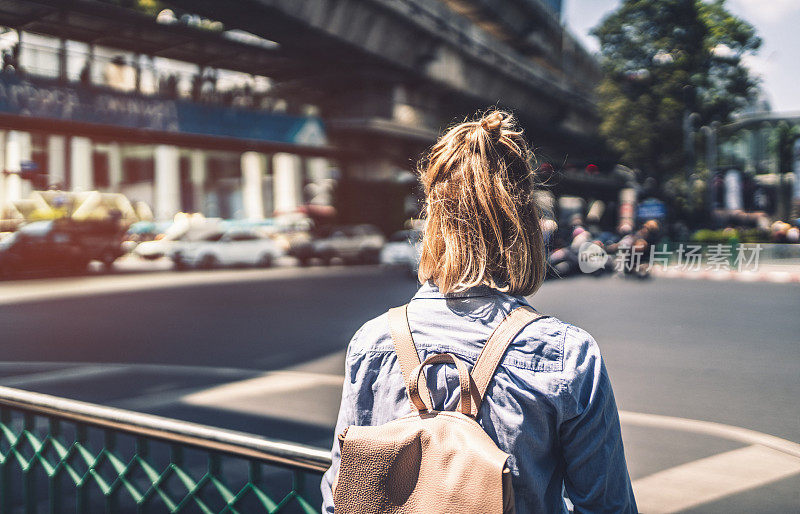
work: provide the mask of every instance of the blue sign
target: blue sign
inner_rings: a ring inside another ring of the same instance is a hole
[[[77,85],[63,85],[57,82],[44,79],[24,79],[11,72],[0,72],[0,112],[31,117],[107,125],[159,131],[257,140],[282,143],[322,146],[327,143],[324,127],[319,118],[287,115],[239,108],[195,103],[188,101],[121,93],[101,88],[89,88]]]
[[[666,218],[666,206],[662,201],[651,199],[640,203],[637,209],[637,218],[641,221],[651,220],[654,219],[658,220]]]
[[[21,161],[20,166],[21,171],[26,171],[30,172],[39,170],[38,164],[36,162],[28,160],[25,160]]]

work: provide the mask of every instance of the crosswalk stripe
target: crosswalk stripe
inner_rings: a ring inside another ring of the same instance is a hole
[[[697,460],[662,471],[634,481],[633,486],[639,510],[644,513],[664,514],[678,512],[777,481],[800,472],[800,459],[777,450],[759,445],[753,445]]]
[[[322,387],[333,387],[337,390],[342,387],[343,379],[342,375],[281,371],[267,373],[262,376],[212,387],[184,396],[182,400],[186,403],[205,405],[213,405],[222,404],[237,398],[268,394],[272,395],[289,393],[302,389],[312,389]]]
[[[625,411],[620,411],[620,420],[623,425],[630,425],[682,431],[703,434],[739,442],[750,445],[762,445],[796,457],[800,459],[800,444],[795,442],[768,434],[740,427],[714,422],[654,414]]]

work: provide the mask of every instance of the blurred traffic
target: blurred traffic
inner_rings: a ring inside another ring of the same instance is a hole
[[[24,216],[0,234],[0,278],[14,278],[83,273],[90,269],[93,273],[114,271],[116,262],[128,263],[128,268],[143,271],[164,268],[163,263],[169,261],[172,269],[183,271],[249,267],[380,264],[387,267],[402,269],[412,277],[416,276],[424,221],[411,219],[405,223],[408,228],[386,235],[376,226],[367,224],[337,225],[299,213],[255,220],[209,218],[200,213],[177,213],[169,223],[139,219],[150,217],[147,209],[140,206],[138,211],[124,195],[96,192],[78,194],[59,191],[35,191],[25,203]],[[588,205],[579,197],[562,197],[556,210],[550,209],[541,224],[548,251],[548,278],[563,278],[583,273],[595,276],[610,274],[640,278],[649,278],[655,253],[664,253],[677,242],[730,246],[733,251],[740,243],[757,244],[766,261],[793,264],[800,258],[800,228],[779,220],[771,222],[766,216],[754,216],[717,230],[701,229],[691,232],[680,222],[665,226],[663,216],[637,216],[638,223],[626,218],[614,226],[603,202],[595,201]],[[593,250],[602,262],[589,268],[581,262]],[[545,205],[555,206],[554,198],[546,198]],[[656,200],[651,200],[645,204],[649,209]]]
[[[13,225],[14,230],[0,233],[0,276],[6,278],[86,272],[91,263],[101,264],[104,271],[112,271],[117,260],[150,262],[170,260],[176,270],[252,267],[268,268],[275,265],[384,264],[412,269],[417,265],[413,239],[420,237],[416,231],[404,231],[394,235],[389,245],[379,228],[369,224],[347,225],[318,224],[311,218],[299,214],[254,221],[205,217],[202,213],[177,213],[171,222],[139,221],[130,202],[123,195],[94,192],[80,195],[57,191],[44,191],[32,193],[31,204],[38,203],[42,206],[30,211]]]

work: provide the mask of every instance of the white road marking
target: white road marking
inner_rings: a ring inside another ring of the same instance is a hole
[[[340,375],[293,372],[272,372],[256,378],[215,387],[186,395],[180,401],[185,404],[228,410],[251,415],[301,423],[321,427],[329,427],[335,424],[339,408],[339,399],[344,378]]]
[[[120,365],[82,365],[63,369],[16,375],[0,378],[0,384],[7,387],[23,387],[70,380],[75,379],[93,378],[104,375],[115,374],[125,370],[128,366]]]
[[[666,269],[658,267],[653,269],[653,274],[660,277],[699,280],[752,282],[778,283],[782,284],[793,283],[800,283],[800,271],[797,271],[797,266],[791,266],[792,271],[781,271],[777,270],[767,271],[682,271],[678,269]],[[779,267],[784,265],[773,265],[773,267]]]
[[[262,376],[228,384],[217,386],[184,396],[182,400],[187,403],[201,405],[220,404],[243,397],[250,397],[264,395],[271,395],[295,392],[300,389],[312,389],[320,387],[334,387],[341,389],[343,382],[343,376],[339,375],[294,372],[271,372]]]
[[[633,486],[639,511],[650,514],[661,514],[678,512],[762,486],[800,473],[800,459],[777,450],[759,445],[753,445],[680,465],[634,481]]]
[[[780,283],[790,283],[793,279],[793,275],[788,272],[772,272],[768,274],[767,280],[771,282]]]
[[[651,427],[699,433],[753,445],[762,445],[782,452],[800,459],[800,444],[781,438],[767,434],[739,427],[713,422],[653,414],[619,411],[621,423],[644,427]]]
[[[0,282],[0,305],[66,298],[77,298],[101,294],[164,289],[192,286],[198,286],[294,278],[333,277],[351,274],[355,272],[362,274],[380,272],[378,266],[361,266],[357,268],[344,266],[325,268],[291,268],[197,271],[183,273],[161,272],[148,272],[133,274],[68,277],[39,280]]]

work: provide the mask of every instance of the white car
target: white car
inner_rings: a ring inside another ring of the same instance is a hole
[[[356,225],[336,228],[328,236],[313,240],[311,244],[312,256],[321,260],[326,264],[330,264],[335,258],[347,263],[378,263],[381,249],[385,242],[385,238],[378,228],[371,225]]]
[[[135,245],[132,251],[133,254],[143,259],[150,260],[156,260],[166,256],[170,256],[173,251],[177,246],[178,240],[176,239],[171,239],[163,238],[155,240],[142,242]]]
[[[178,250],[172,253],[172,258],[176,267],[180,269],[196,268],[207,269],[230,266],[248,266],[269,267],[273,265],[276,259],[282,256],[284,252],[280,246],[273,240],[265,237],[254,231],[244,230],[234,230],[226,232],[219,232],[205,237],[197,241],[183,242]]]
[[[411,274],[416,274],[419,264],[421,249],[421,233],[417,230],[403,230],[392,235],[389,240],[383,247],[380,254],[380,261],[382,265],[407,268]]]
[[[142,242],[135,246],[132,253],[141,258],[148,260],[154,260],[164,257],[172,257],[174,253],[180,251],[183,244],[200,241],[211,235],[217,234],[223,231],[222,221],[216,218],[206,218],[199,215],[184,216],[176,216],[176,220],[155,240]]]

